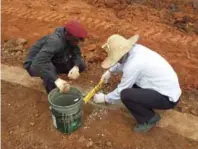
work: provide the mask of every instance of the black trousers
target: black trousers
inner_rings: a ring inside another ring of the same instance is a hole
[[[129,110],[139,124],[141,124],[149,121],[155,114],[154,110],[152,109],[170,109],[175,107],[177,103],[176,103],[169,101],[168,97],[161,94],[156,91],[149,89],[142,89],[135,85],[133,88],[124,89],[121,93],[121,99],[123,103]]]
[[[42,81],[43,79],[43,84],[45,88],[47,93],[48,93],[55,88],[56,88],[56,86],[54,82],[55,81],[48,78],[49,77],[44,77],[44,78],[38,75],[40,74],[30,65],[30,66],[27,70],[30,75],[30,76],[35,77],[41,77]],[[70,69],[73,68],[74,64],[72,61],[73,60],[69,60],[67,64],[58,64],[50,63],[50,71],[54,73],[56,75],[62,73],[67,73],[65,74],[69,73]],[[86,68],[86,66],[84,61],[83,60],[79,66],[79,71],[81,72],[85,70]]]

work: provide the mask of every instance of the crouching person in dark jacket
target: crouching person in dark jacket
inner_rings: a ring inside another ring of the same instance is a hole
[[[57,74],[62,73],[67,73],[70,79],[76,79],[80,76],[80,72],[84,71],[86,67],[84,62],[81,56],[81,52],[78,43],[82,41],[87,37],[87,33],[81,24],[76,21],[68,21],[64,27],[57,28],[51,35],[45,36],[39,40],[29,49],[29,53],[24,63],[24,68],[26,69],[30,76],[35,77],[39,77],[42,79],[47,92],[48,93],[53,89],[57,87],[62,92],[66,92],[69,88],[69,84],[64,79],[58,78]]]

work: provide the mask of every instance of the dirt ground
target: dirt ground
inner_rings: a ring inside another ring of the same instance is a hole
[[[115,4],[120,7],[111,7],[102,0],[88,2],[75,0],[61,1],[57,2],[52,0],[51,1],[39,0],[33,1],[13,0],[11,1],[2,1],[2,36],[3,42],[9,39],[22,37],[28,40],[28,47],[32,45],[37,39],[53,31],[55,27],[62,25],[66,20],[75,18],[82,22],[89,32],[89,37],[82,47],[83,54],[89,64],[93,62],[99,62],[103,60],[106,54],[100,47],[111,33],[119,33],[128,37],[137,33],[141,35],[141,39],[139,42],[158,52],[166,58],[173,66],[179,76],[182,88],[187,89],[198,89],[198,81],[196,77],[198,73],[198,37],[195,31],[198,27],[198,12],[188,3],[183,3],[174,1],[174,3],[169,0],[169,3],[162,3],[155,1],[154,2],[160,4],[158,9],[150,4],[138,3],[126,4],[124,1],[123,4]],[[13,65],[17,65],[17,61],[12,61],[12,56],[15,60],[19,57],[15,53],[6,59],[3,63],[9,63]],[[173,4],[176,8],[172,10]],[[110,0],[114,2],[119,2],[115,0]],[[190,30],[187,32],[183,31],[185,30]],[[190,18],[186,20],[185,18]],[[179,23],[180,29],[178,26]]]
[[[148,1],[138,0],[74,0],[37,0],[33,1],[27,0],[4,0],[2,3],[2,44],[1,59],[2,63],[21,67],[24,59],[27,54],[27,49],[38,39],[43,36],[52,32],[57,26],[61,26],[65,22],[70,19],[77,19],[86,27],[89,32],[89,37],[81,47],[83,54],[88,66],[87,70],[76,83],[82,83],[86,86],[92,86],[97,83],[103,71],[100,66],[100,62],[105,58],[106,54],[100,47],[111,34],[118,33],[128,37],[138,33],[141,38],[139,42],[158,52],[165,57],[177,72],[183,91],[182,99],[176,109],[182,112],[198,115],[198,103],[196,100],[198,96],[198,79],[197,81],[198,69],[198,10],[194,8],[192,2],[189,0],[184,1],[180,0],[152,0]],[[2,104],[3,148],[44,148],[48,149],[56,147],[63,148],[85,148],[90,143],[92,148],[149,148],[188,148],[196,148],[198,144],[157,128],[152,132],[146,135],[135,134],[131,130],[132,123],[129,119],[121,117],[122,113],[118,113],[116,117],[111,117],[115,111],[107,111],[102,120],[97,125],[97,120],[90,121],[90,129],[81,129],[70,136],[64,136],[54,130],[51,124],[51,118],[46,101],[46,95],[21,87],[3,82],[2,87]],[[85,107],[85,121],[88,121],[88,117],[93,111],[93,107]],[[116,86],[117,79],[113,79],[108,90]],[[20,38],[24,38],[28,42],[21,40],[15,41]],[[25,90],[25,95],[17,93]],[[96,140],[102,138],[100,143]],[[103,133],[104,137],[100,137],[101,133]],[[160,143],[162,139],[166,141]],[[109,120],[110,124],[104,119]],[[91,137],[92,144],[89,142]]]
[[[125,117],[121,111],[112,111],[104,109],[98,109],[88,105],[84,106],[84,119],[83,126],[77,131],[70,135],[63,135],[56,130],[53,125],[50,111],[49,110],[46,94],[27,88],[17,85],[8,83],[3,81],[2,84],[2,149],[52,149],[56,148],[63,149],[68,149],[91,148],[95,149],[104,148],[121,149],[119,148],[128,149],[146,149],[150,148],[157,149],[163,149],[167,148],[174,149],[197,149],[198,143],[184,138],[180,136],[156,127],[151,132],[144,134],[138,134],[133,132],[132,129],[136,123],[129,117]]]

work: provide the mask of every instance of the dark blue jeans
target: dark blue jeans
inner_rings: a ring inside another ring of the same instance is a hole
[[[163,109],[163,110],[167,109],[171,109],[175,107],[177,103],[171,102],[168,97],[161,94],[156,91],[149,89],[143,89],[139,87],[136,85],[134,85],[133,88],[124,89],[121,93],[121,99],[124,105],[126,106],[137,121],[140,124],[147,122],[155,115],[155,113],[153,109]]]
[[[30,65],[27,69],[28,72],[30,76],[35,77],[39,77],[43,80],[43,84],[45,88],[47,93],[48,93],[55,88],[56,88],[56,86],[54,82],[55,81],[50,79],[46,77],[44,77],[44,78],[40,76],[37,70],[36,70]],[[73,68],[74,64],[70,59],[67,64],[56,64],[50,63],[50,71],[54,73],[55,75],[63,73],[67,73],[66,74],[71,70],[69,69]],[[79,66],[79,71],[81,72],[85,70],[86,68],[86,66],[83,60],[82,62]]]

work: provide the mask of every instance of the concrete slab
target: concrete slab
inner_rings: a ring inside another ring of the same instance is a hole
[[[13,83],[19,84],[23,86],[35,89],[43,92],[45,91],[43,87],[42,88],[42,83],[40,79],[35,77],[35,78],[30,77],[28,73],[23,69],[18,67],[10,66],[5,65],[1,64],[1,80],[4,80],[8,82]]]

